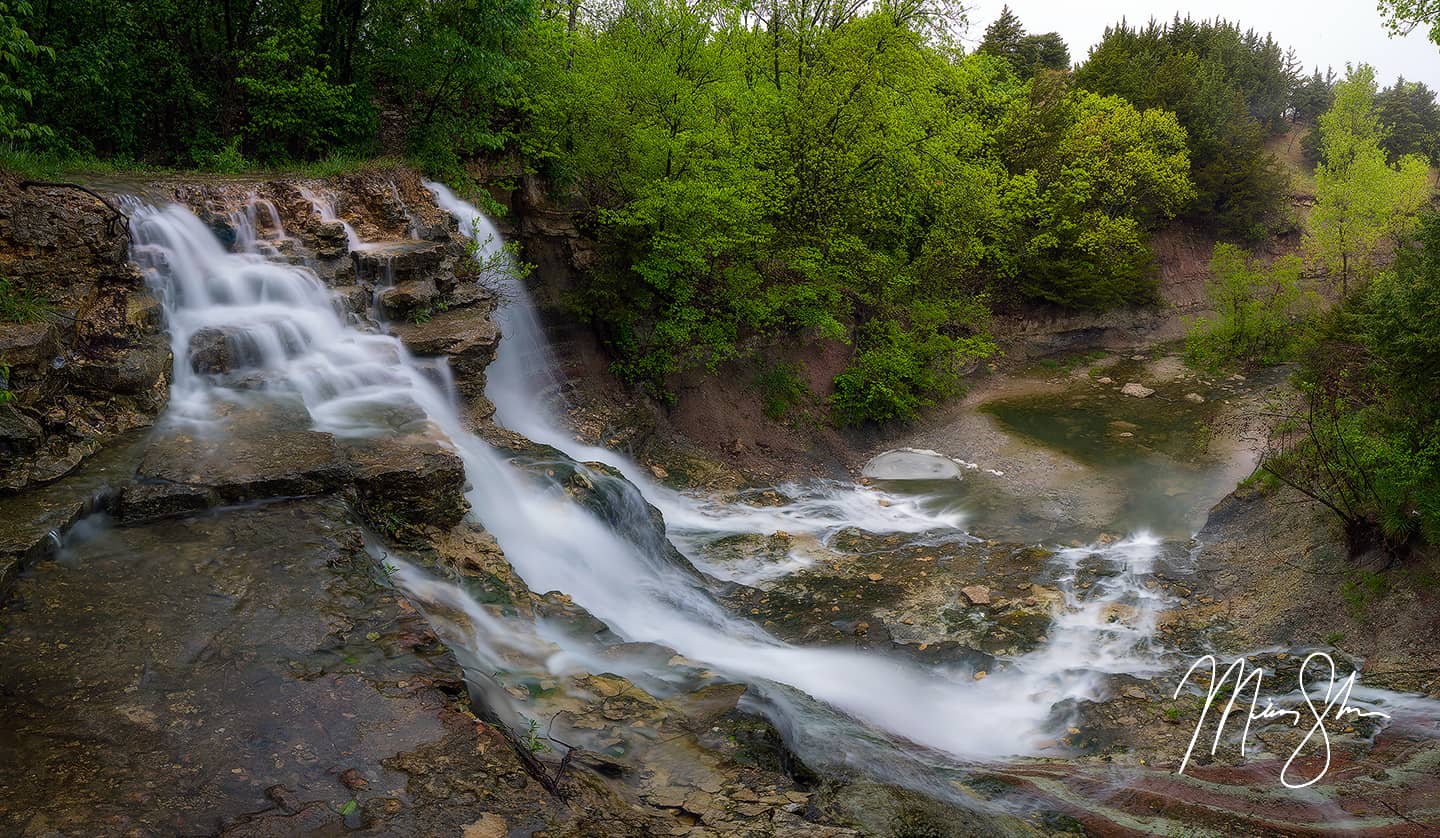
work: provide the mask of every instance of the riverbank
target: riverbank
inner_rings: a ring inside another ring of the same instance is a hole
[[[474,291],[464,233],[411,172],[322,183],[237,179],[150,187],[188,202],[196,215],[149,216],[147,264],[187,293],[166,296],[176,368],[167,418],[130,448],[91,458],[38,494],[27,561],[53,556],[20,575],[0,613],[3,683],[14,695],[16,760],[0,767],[17,794],[0,815],[35,834],[72,834],[84,824],[233,835],[287,834],[353,827],[378,832],[502,834],[544,828],[562,835],[1015,835],[1229,824],[1279,832],[1313,824],[1309,808],[1271,820],[1246,813],[1258,797],[1225,793],[1198,804],[1172,775],[1183,738],[1162,672],[1213,641],[1242,652],[1252,640],[1224,620],[1241,589],[1209,590],[1188,541],[1206,511],[1250,466],[1264,435],[1256,407],[1284,395],[1283,376],[1217,379],[1187,370],[1163,348],[1069,356],[990,374],[974,393],[883,444],[937,450],[963,480],[856,484],[852,474],[883,442],[854,443],[835,483],[791,481],[803,472],[749,472],[706,456],[644,406],[591,402],[574,386],[569,421],[606,448],[643,452],[647,470],[576,463],[612,454],[578,447],[574,458],[497,426],[487,381],[507,381],[501,406],[534,420],[546,398],[498,356],[507,288]],[[1398,774],[1432,754],[1423,734],[1402,750],[1375,748],[1364,730],[1346,739],[1348,765]],[[1163,810],[1157,815],[1103,793],[1118,767],[1141,777]],[[1235,550],[1298,521],[1236,518]],[[1429,786],[1419,782],[1395,805],[1425,818]],[[1363,798],[1349,773],[1334,795],[1347,813]],[[1140,519],[1168,529],[1157,539],[1121,538]],[[1364,822],[1403,835],[1402,819],[1379,816]],[[1244,774],[1232,760],[1214,781],[1237,785]],[[93,718],[73,717],[77,682]],[[1162,669],[1152,669],[1151,640],[1166,649]],[[689,500],[664,494],[659,483],[692,491]],[[68,776],[67,794],[46,791]]]

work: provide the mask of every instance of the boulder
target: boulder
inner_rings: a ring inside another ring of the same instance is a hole
[[[344,285],[335,287],[333,291],[336,300],[343,312],[351,314],[362,314],[368,311],[371,300],[370,290],[364,286],[356,285]]]
[[[0,357],[12,372],[39,377],[61,350],[59,331],[51,322],[33,322],[29,323],[0,323]]]
[[[382,314],[388,319],[393,320],[408,319],[417,314],[428,314],[438,299],[438,290],[434,282],[428,278],[404,281],[384,290],[379,296],[379,303]]]
[[[429,525],[444,529],[454,526],[462,519],[469,506],[465,498],[466,478],[463,462],[455,452],[436,441],[417,437],[371,440],[348,451],[348,458],[354,470],[354,489],[358,507],[373,526],[393,536],[403,535],[417,527]]]
[[[235,364],[235,354],[229,333],[222,328],[205,327],[192,334],[187,345],[187,352],[190,365],[195,372],[203,374],[216,374],[230,371]]]
[[[33,454],[44,439],[43,430],[39,423],[29,416],[19,411],[12,402],[0,403],[0,455],[9,460]]]
[[[500,336],[499,330],[486,309],[471,307],[440,312],[424,323],[393,323],[392,331],[413,354],[424,356],[448,356],[457,386],[467,397],[483,395],[486,366],[493,360]]]
[[[1146,398],[1154,394],[1155,390],[1135,382],[1129,382],[1123,386],[1121,392],[1125,395],[1140,398]]]
[[[99,393],[133,395],[144,393],[152,389],[169,374],[171,360],[169,347],[157,339],[148,343],[102,350],[71,367],[70,378],[78,387]]]

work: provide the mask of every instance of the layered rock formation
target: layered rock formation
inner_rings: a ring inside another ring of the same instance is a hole
[[[0,295],[5,297],[0,312],[0,445],[0,495],[63,477],[115,436],[150,423],[165,402],[170,370],[170,350],[163,334],[160,305],[147,292],[138,270],[129,262],[125,219],[102,201],[83,191],[67,187],[26,186],[11,176],[0,176]]]

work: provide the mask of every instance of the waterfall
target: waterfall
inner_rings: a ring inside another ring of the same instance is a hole
[[[649,527],[648,498],[665,512],[674,532],[809,531],[826,535],[848,525],[883,532],[945,531],[961,539],[958,513],[934,514],[915,498],[888,497],[869,488],[827,482],[794,488],[794,502],[778,508],[739,507],[682,495],[651,482],[636,465],[609,451],[573,442],[552,415],[554,364],[522,284],[512,278],[502,290],[503,339],[488,388],[501,422],[539,442],[554,444],[579,461],[602,460],[621,469],[639,491],[620,484],[610,520],[602,520],[544,478],[518,468],[462,426],[451,392],[394,338],[347,324],[322,281],[309,269],[276,261],[263,251],[258,230],[237,238],[252,252],[229,252],[188,209],[173,206],[133,210],[135,254],[164,305],[176,354],[175,412],[183,418],[203,422],[217,402],[283,394],[300,398],[316,428],[342,436],[379,436],[431,425],[445,436],[465,463],[473,516],[496,538],[510,564],[533,591],[563,591],[625,640],[659,644],[732,679],[750,684],[778,726],[828,760],[911,766],[921,752],[962,761],[1034,753],[1054,723],[1055,706],[1066,699],[1097,696],[1100,671],[1150,671],[1149,656],[1129,654],[1149,641],[1143,623],[1131,636],[1103,623],[1105,603],[1135,599],[1138,580],[1159,547],[1153,539],[1134,538],[1109,549],[1109,555],[1133,569],[1070,604],[1075,614],[1058,622],[1051,643],[979,681],[964,667],[924,667],[878,653],[790,645],[722,605],[701,578],[681,567],[656,544],[634,534]],[[537,636],[559,643],[543,626],[518,626],[515,620],[471,619],[479,635],[465,652],[492,667],[537,649]],[[244,358],[257,383],[193,370],[187,360],[188,343],[203,329],[219,330],[245,349]],[[481,256],[495,256],[500,237],[479,212],[432,185],[442,206],[454,213],[465,233],[482,237]],[[406,566],[395,577],[421,600],[437,600],[426,575]],[[581,661],[588,652],[576,646],[559,658]],[[844,739],[819,734],[842,731]]]

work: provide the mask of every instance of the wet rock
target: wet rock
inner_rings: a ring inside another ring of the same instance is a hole
[[[989,587],[982,585],[973,585],[962,588],[961,591],[969,602],[973,605],[988,605],[991,601],[991,593]]]
[[[0,457],[0,489],[18,489],[65,474],[122,431],[147,423],[163,404],[169,352],[159,331],[161,320],[136,268],[128,262],[124,224],[98,199],[76,189],[32,186],[22,190],[13,176],[0,173],[0,271],[17,289],[41,301],[42,315],[38,322],[0,324],[0,362],[10,367],[8,385],[18,402],[42,417],[43,439],[30,455]]]
[[[412,353],[422,356],[447,356],[458,387],[465,396],[483,396],[485,381],[485,367],[493,360],[500,337],[499,330],[487,310],[471,307],[436,313],[428,322],[418,323],[399,322],[392,325],[392,331]]]
[[[358,285],[336,286],[333,291],[342,311],[351,314],[363,314],[368,311],[371,299],[371,293],[368,288]]]
[[[1196,404],[1201,404],[1205,402],[1205,398],[1196,392],[1186,393],[1184,397],[1186,401]]]
[[[372,525],[392,536],[406,535],[425,525],[446,529],[458,523],[470,506],[464,496],[466,484],[464,464],[455,452],[432,440],[411,437],[391,440],[373,440],[346,452],[354,470],[354,488],[358,506]]]
[[[46,606],[6,609],[0,641],[0,683],[6,684],[0,722],[8,741],[0,751],[0,834],[20,835],[41,818],[55,834],[288,836],[343,829],[337,809],[351,796],[331,767],[353,764],[379,773],[381,764],[406,752],[451,738],[474,754],[476,721],[455,706],[460,668],[413,609],[409,610],[376,572],[341,502],[307,499],[234,510],[221,515],[114,529],[77,548],[79,567],[45,562],[15,584],[17,600]],[[493,786],[516,768],[513,756],[503,746],[440,770]],[[429,800],[436,811],[458,809],[450,825],[399,824],[376,834],[455,835],[488,808]],[[521,809],[544,798],[511,790],[504,798]],[[37,766],[73,765],[63,785]],[[389,791],[406,779],[386,770],[382,786]],[[86,700],[75,701],[76,683],[85,683]]]
[[[407,281],[434,277],[446,255],[446,248],[437,242],[403,241],[369,247],[351,252],[356,276],[360,282],[383,286],[402,283]]]
[[[462,832],[461,838],[505,838],[509,833],[509,828],[507,822],[499,816],[488,812],[481,815],[479,819],[465,826]]]
[[[44,439],[43,429],[37,421],[24,413],[12,402],[0,402],[0,455],[4,455],[7,460],[33,454]]]
[[[221,502],[219,495],[209,487],[179,483],[154,481],[150,482],[137,482],[123,490],[119,507],[120,520],[131,523],[198,513],[217,505]]]
[[[349,253],[348,235],[342,222],[337,220],[328,222],[322,221],[317,221],[312,229],[312,234],[314,238],[314,253],[321,259],[338,259]]]
[[[190,365],[195,372],[203,374],[216,374],[230,371],[236,364],[234,345],[228,330],[217,328],[207,327],[196,331],[187,343],[187,352]]]
[[[493,306],[497,301],[494,293],[488,288],[476,281],[461,281],[444,296],[444,303],[451,308],[457,308],[478,305],[484,305]]]
[[[50,322],[34,322],[30,323],[0,323],[0,357],[11,370],[11,375],[27,375],[38,378],[49,367],[52,360],[61,350],[59,330]]]
[[[128,295],[126,313],[126,323],[135,332],[145,334],[157,332],[163,327],[164,316],[162,303],[147,291],[135,291]]]
[[[1122,394],[1138,398],[1147,398],[1154,394],[1155,390],[1135,382],[1129,382],[1122,387]]]
[[[429,278],[403,281],[380,293],[379,304],[382,314],[390,320],[401,320],[410,319],[419,315],[429,315],[439,295],[435,283]]]
[[[78,386],[91,391],[114,394],[135,395],[146,393],[168,380],[171,360],[169,347],[157,340],[150,344],[111,349],[99,352],[74,365],[69,376]]]
[[[264,418],[251,416],[230,422],[228,430],[201,437],[173,429],[154,438],[145,452],[133,484],[122,490],[119,507],[120,520],[131,523],[195,511],[216,504],[321,494],[343,487],[352,474],[329,434],[265,426]]]

